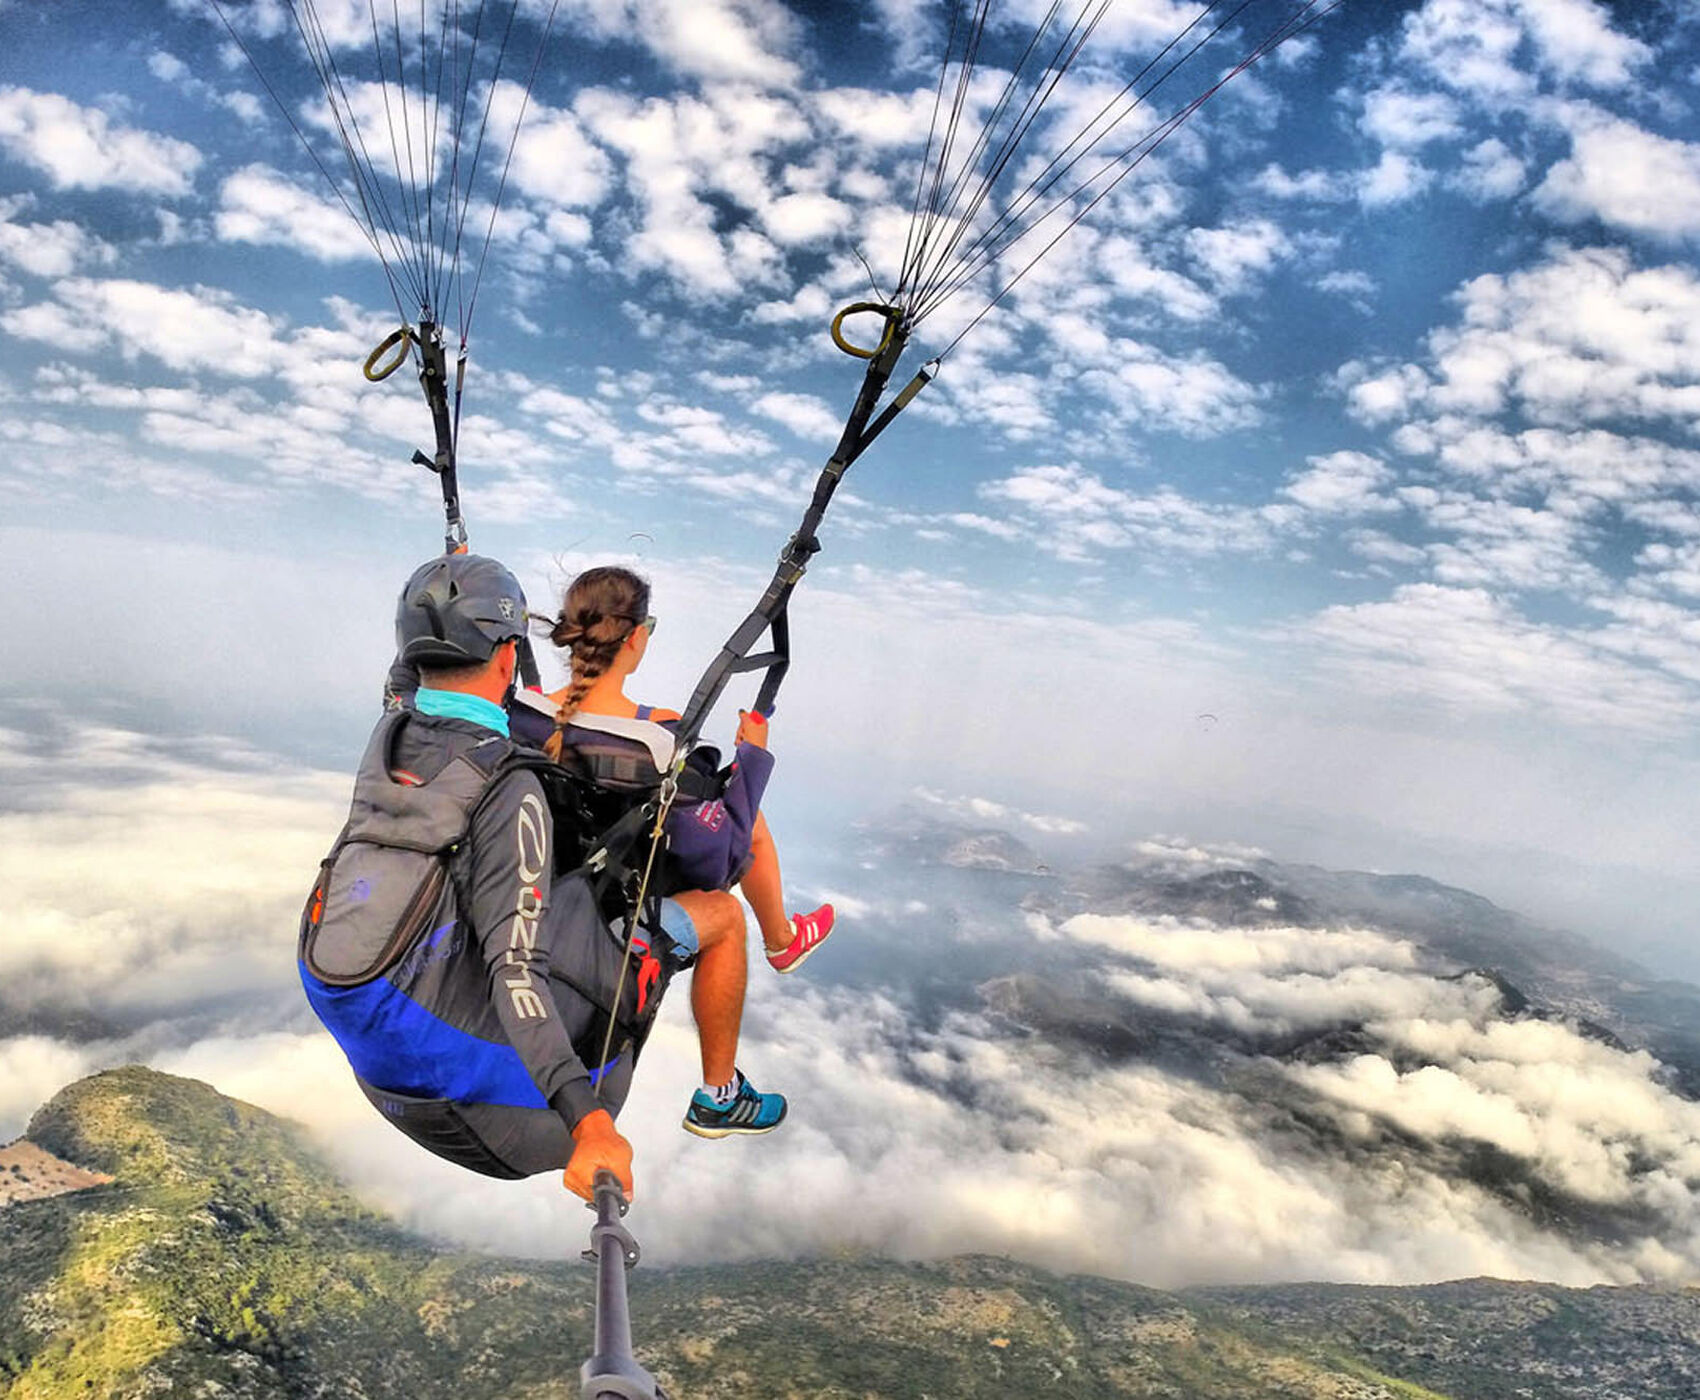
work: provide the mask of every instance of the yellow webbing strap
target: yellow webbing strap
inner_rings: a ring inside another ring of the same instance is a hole
[[[367,380],[375,382],[382,381],[395,372],[406,360],[413,341],[413,335],[410,327],[404,325],[392,333],[374,349],[364,362],[363,371]],[[395,357],[382,365],[378,364],[379,358],[392,349],[396,350]]]
[[[831,324],[831,335],[836,347],[857,358],[870,360],[876,358],[886,350],[901,324],[904,313],[901,308],[875,302],[859,302],[847,306],[838,312]],[[842,324],[846,317],[862,313],[874,313],[884,317],[884,332],[877,346],[866,348],[855,345],[846,339],[842,331]]]

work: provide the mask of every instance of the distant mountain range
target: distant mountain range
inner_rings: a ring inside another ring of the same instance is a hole
[[[1590,1033],[1650,1052],[1670,1071],[1672,1085],[1686,1097],[1700,1102],[1700,986],[1659,977],[1633,961],[1569,932],[1534,922],[1470,892],[1417,875],[1330,871],[1317,866],[1284,864],[1261,855],[1192,857],[1158,851],[1111,864],[1072,866],[1045,857],[1006,830],[945,818],[907,806],[865,833],[865,850],[884,867],[918,873],[976,871],[1025,878],[1022,905],[1061,921],[1076,913],[1129,914],[1239,928],[1286,926],[1313,929],[1364,927],[1412,941],[1437,972],[1488,977],[1503,990],[1506,1014],[1563,1017]],[[992,989],[993,1004],[1009,1012],[1021,993],[1003,985]],[[1041,1005],[1055,998],[1030,988]]]
[[[891,898],[925,906],[935,927],[925,955],[901,963],[914,939],[891,938],[868,985],[913,987],[933,1025],[952,1013],[989,1012],[1001,1034],[1061,1050],[1077,1076],[1142,1065],[1251,1109],[1242,1117],[1269,1157],[1350,1165],[1361,1182],[1398,1181],[1413,1170],[1434,1183],[1464,1183],[1545,1234],[1622,1258],[1642,1244],[1693,1261],[1692,1117],[1676,1101],[1700,1101],[1700,987],[1659,978],[1626,958],[1430,879],[1287,865],[1257,854],[1149,844],[1122,862],[1069,865],[1065,853],[1047,858],[1008,832],[908,807],[866,830],[862,856]],[[1588,1101],[1646,1092],[1674,1097],[1648,1108],[1647,1124],[1593,1142]],[[1531,1027],[1550,1026],[1553,1052],[1579,1061],[1550,1095],[1530,1061]],[[1190,964],[1188,951],[1216,931],[1245,951],[1244,966]],[[1388,1084],[1388,1100],[1344,1100],[1364,1073]],[[1364,960],[1329,962],[1330,946],[1363,943]],[[1578,1165],[1577,1152],[1608,1156],[1607,1177]],[[1583,1062],[1587,1043],[1619,1052],[1606,1066]],[[1391,1097],[1408,1076],[1413,1113]],[[1521,1144],[1506,1122],[1533,1125]],[[942,909],[948,946],[937,939]]]
[[[444,1253],[354,1200],[290,1125],[194,1082],[131,1066],[74,1083],[31,1120],[22,1173],[79,1171],[59,1185],[94,1184],[0,1206],[0,1395],[56,1400],[86,1397],[366,1397],[370,1400],[526,1400],[577,1395],[576,1370],[590,1343],[591,1270],[579,1262],[548,1264]],[[920,1265],[865,1258],[661,1271],[643,1265],[631,1277],[637,1350],[676,1400],[973,1399],[1018,1396],[1324,1400],[1689,1400],[1700,1391],[1700,1291],[1638,1288],[1576,1290],[1482,1280],[1418,1288],[1299,1286],[1162,1292],[1085,1277],[1058,1277],[999,1258],[971,1257]],[[561,1241],[562,1258],[575,1259],[577,1239]],[[641,1207],[628,1221],[641,1240]]]

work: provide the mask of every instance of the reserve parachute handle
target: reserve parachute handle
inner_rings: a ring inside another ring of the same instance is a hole
[[[906,313],[899,307],[877,302],[857,302],[841,309],[831,322],[831,336],[836,346],[844,352],[859,359],[872,360],[884,354],[901,328]],[[884,332],[879,342],[873,349],[856,346],[844,337],[842,325],[846,317],[864,313],[874,313],[884,318]]]
[[[404,364],[414,341],[414,336],[410,326],[403,325],[391,334],[374,349],[364,362],[363,371],[367,380],[377,383],[386,379]],[[392,349],[396,351],[394,357],[383,364],[379,364],[380,358]]]

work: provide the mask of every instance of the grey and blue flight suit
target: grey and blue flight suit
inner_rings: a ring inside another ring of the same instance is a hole
[[[634,1059],[654,1018],[662,988],[651,983],[640,1015],[635,977],[627,975],[620,1006],[612,1004],[623,961],[620,935],[599,915],[587,883],[573,874],[556,879],[553,819],[537,772],[513,762],[522,751],[493,725],[401,707],[384,715],[360,765],[350,819],[336,850],[355,852],[328,865],[303,925],[300,968],[308,999],[344,1051],[366,1095],[398,1128],[440,1156],[491,1176],[518,1177],[565,1166],[573,1151],[571,1128],[594,1108],[617,1113],[629,1090]],[[366,917],[375,900],[407,901],[427,862],[418,852],[455,844],[437,888],[413,891],[413,910]],[[376,932],[400,926],[404,912],[414,932],[400,949],[375,949]],[[610,1016],[616,1020],[609,1062],[600,1085],[594,1081]],[[361,974],[388,958],[382,972],[362,980]]]

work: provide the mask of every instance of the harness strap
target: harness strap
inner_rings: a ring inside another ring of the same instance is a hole
[[[817,533],[832,497],[848,468],[936,373],[936,362],[925,365],[875,420],[874,412],[907,343],[907,328],[888,317],[887,332],[869,360],[864,379],[837,446],[817,479],[812,497],[799,526],[780,555],[772,580],[758,604],[736,629],[699,681],[677,727],[678,753],[687,752],[696,739],[710,711],[734,675],[759,668],[766,672],[756,703],[757,710],[770,715],[789,662],[788,602],[812,558],[821,548]],[[759,655],[750,655],[754,645],[771,629],[773,649]]]
[[[577,711],[568,722],[574,727],[627,739],[642,745],[648,750],[657,774],[665,773],[673,763],[677,743],[675,734],[652,720],[591,713]]]

